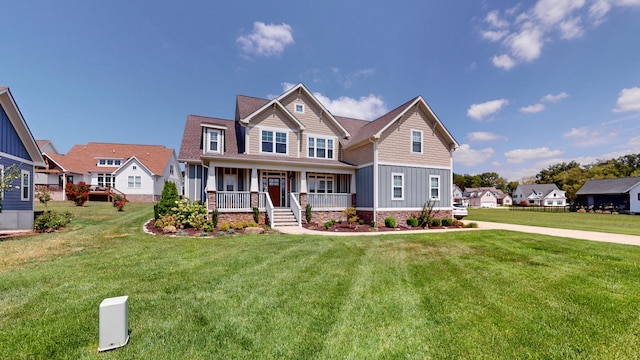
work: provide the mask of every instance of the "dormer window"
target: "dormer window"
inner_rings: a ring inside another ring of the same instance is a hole
[[[296,104],[294,105],[295,109],[296,114],[297,113],[304,114],[304,105],[302,104]]]
[[[222,153],[222,148],[223,134],[222,130],[216,129],[211,129],[209,128],[205,130],[205,146],[206,152],[211,153]]]
[[[119,159],[100,159],[99,158],[97,166],[109,166],[111,167],[116,166],[120,166],[121,164],[121,160]]]

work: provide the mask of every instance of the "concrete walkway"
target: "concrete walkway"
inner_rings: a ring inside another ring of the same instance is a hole
[[[479,221],[472,221],[478,224],[478,228],[419,230],[408,230],[373,232],[330,232],[309,230],[301,227],[280,227],[276,229],[281,233],[286,234],[332,236],[352,236],[375,235],[410,234],[470,231],[495,230],[505,230],[547,235],[585,240],[640,246],[640,236],[575,230],[509,224]]]

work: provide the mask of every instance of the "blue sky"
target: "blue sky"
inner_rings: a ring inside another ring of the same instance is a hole
[[[454,172],[474,174],[493,170],[510,180],[518,180],[558,162],[575,160],[584,164],[640,151],[640,0],[629,0],[449,1],[396,1],[380,4],[367,1],[246,1],[242,2],[182,1],[3,1],[0,14],[2,54],[0,58],[0,85],[9,86],[35,138],[51,140],[63,154],[75,144],[106,142],[166,145],[178,151],[187,114],[234,119],[236,94],[265,97],[280,95],[291,84],[302,82],[335,114],[371,120],[421,94],[461,145],[454,155]]]

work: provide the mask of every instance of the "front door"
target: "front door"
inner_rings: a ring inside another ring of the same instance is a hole
[[[281,198],[280,187],[281,179],[279,178],[272,177],[268,178],[268,192],[271,199],[274,207],[280,207],[281,203],[280,198]]]

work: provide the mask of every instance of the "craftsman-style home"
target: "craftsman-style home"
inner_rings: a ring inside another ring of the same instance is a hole
[[[412,99],[374,121],[368,121],[335,116],[302,84],[298,84],[273,100],[237,95],[235,119],[231,120],[191,115],[187,117],[178,159],[185,164],[185,195],[191,199],[206,202],[209,211],[217,210],[221,219],[250,218],[254,207],[265,213],[272,226],[301,224],[306,205],[311,205],[313,220],[319,222],[344,218],[343,209],[354,206],[359,217],[367,222],[383,223],[385,217],[392,216],[401,221],[421,210],[429,202],[441,216],[451,217],[452,203],[452,153],[459,145],[421,96]]]

